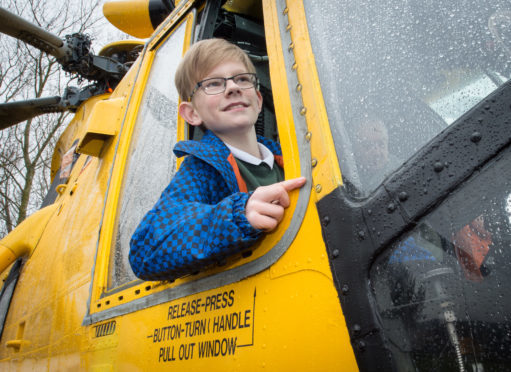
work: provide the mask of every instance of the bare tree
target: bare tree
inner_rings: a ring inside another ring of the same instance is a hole
[[[39,116],[0,132],[0,237],[9,232],[29,214],[39,207],[50,184],[50,166],[53,149],[58,137],[70,117],[68,113]],[[0,35],[0,101],[4,102],[49,96],[61,95],[68,84],[77,85],[81,83],[73,77],[64,75],[55,59],[23,43],[5,35]],[[100,11],[101,0],[1,0],[3,7],[12,12],[61,37],[77,32],[95,35],[104,24]]]

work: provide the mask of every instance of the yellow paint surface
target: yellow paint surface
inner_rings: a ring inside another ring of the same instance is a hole
[[[49,220],[31,257],[25,262],[8,314],[0,345],[0,369],[12,371],[36,370],[59,371],[255,371],[259,370],[286,371],[357,370],[348,332],[332,278],[315,203],[321,196],[312,191],[302,218],[292,222],[299,224],[299,230],[285,253],[267,269],[238,281],[207,290],[197,289],[197,293],[89,324],[82,324],[88,314],[103,314],[121,304],[143,300],[204,277],[237,268],[266,255],[282,238],[291,224],[299,192],[291,193],[291,204],[279,229],[265,238],[251,256],[174,283],[142,283],[106,292],[116,213],[133,127],[155,53],[148,51],[135,64],[112,94],[93,98],[80,107],[58,145],[59,154],[64,152],[74,140],[83,138],[89,121],[100,116],[108,123],[108,138],[93,156],[81,155],[55,203],[55,212]],[[293,38],[300,47],[296,54],[298,79],[303,83],[303,103],[307,107],[306,120],[312,134],[311,153],[319,162],[308,177],[316,184],[322,184],[326,193],[340,184],[340,176],[329,132],[305,25],[301,2],[289,1],[289,19],[293,24]],[[287,178],[300,177],[300,150],[297,144],[283,54],[287,47],[282,45],[278,25],[279,19],[274,2],[267,0],[262,4],[277,122],[283,151]],[[170,23],[150,43],[156,49],[160,37],[168,37]],[[176,15],[175,22],[190,22],[194,19]],[[55,155],[52,169],[56,172],[61,155]],[[179,138],[184,138],[184,122],[179,123]],[[191,39],[192,26],[187,25],[187,42]]]

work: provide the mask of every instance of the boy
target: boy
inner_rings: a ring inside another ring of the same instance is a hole
[[[258,89],[254,66],[247,55],[238,47],[221,39],[209,39],[195,43],[185,55],[176,72],[175,82],[182,101],[179,107],[179,113],[191,126],[202,126],[207,130],[201,141],[182,141],[175,146],[174,153],[179,157],[188,155],[152,210],[147,213],[135,232],[130,243],[130,263],[135,274],[144,280],[173,280],[217,263],[251,245],[266,232],[272,231],[282,219],[284,211],[289,205],[288,192],[305,185],[305,177],[284,181],[282,169],[275,163],[281,161],[280,147],[275,143],[256,135],[254,125],[262,106],[262,97]]]

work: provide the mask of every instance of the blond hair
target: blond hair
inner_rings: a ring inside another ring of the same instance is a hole
[[[254,73],[256,72],[255,68],[248,55],[239,47],[223,39],[210,39],[202,40],[193,44],[185,54],[178,67],[175,76],[175,84],[182,101],[187,101],[196,85],[201,80],[212,70],[223,62],[228,61],[240,62],[247,68],[247,72]]]

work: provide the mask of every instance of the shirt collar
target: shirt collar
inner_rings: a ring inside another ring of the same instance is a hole
[[[244,151],[230,145],[226,143],[225,144],[229,149],[235,158],[254,165],[259,165],[264,162],[272,169],[273,169],[274,160],[274,156],[272,152],[264,145],[258,142],[259,149],[262,159],[260,159]]]

